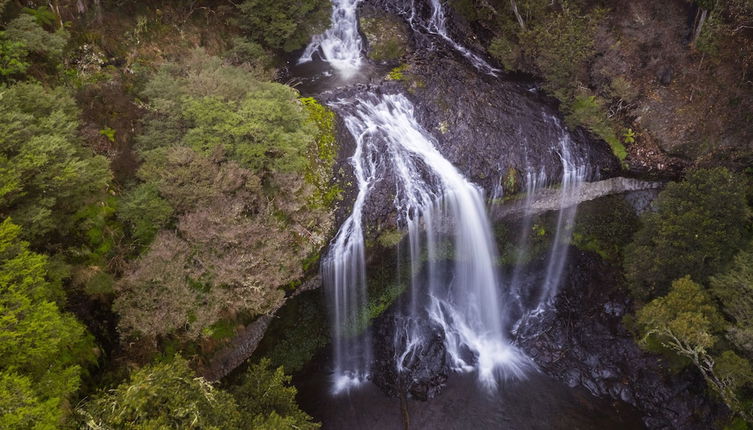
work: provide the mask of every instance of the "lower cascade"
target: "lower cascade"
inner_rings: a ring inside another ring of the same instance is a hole
[[[510,343],[505,332],[507,307],[500,297],[499,278],[495,265],[497,254],[484,204],[483,192],[468,180],[436,149],[433,138],[415,120],[412,103],[402,95],[376,95],[370,93],[336,105],[357,145],[352,160],[358,185],[358,193],[351,215],[342,226],[323,265],[323,271],[333,306],[335,392],[367,378],[369,373],[371,347],[369,334],[364,332],[362,311],[366,300],[364,240],[361,222],[363,207],[374,184],[391,174],[396,179],[395,201],[400,224],[408,229],[412,278],[410,282],[409,311],[396,338],[395,365],[398,371],[409,366],[427,344],[424,327],[428,322],[441,332],[452,369],[459,371],[477,370],[480,382],[492,389],[500,377],[522,377],[530,361]],[[451,252],[451,264],[443,264]]]

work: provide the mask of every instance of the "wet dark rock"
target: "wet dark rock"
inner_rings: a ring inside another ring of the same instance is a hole
[[[404,329],[406,322],[398,310],[393,310],[375,322],[374,339],[374,366],[372,370],[372,381],[388,395],[397,397],[406,394],[412,398],[420,400],[427,400],[433,398],[442,391],[449,376],[450,370],[442,331],[427,322],[420,328],[424,341],[417,351],[404,359],[402,372],[398,371],[395,364],[399,351],[404,351],[407,340]]]
[[[657,74],[657,79],[662,86],[667,86],[671,83],[673,75],[673,69],[671,65],[667,65],[660,68]]]
[[[624,291],[610,286],[620,285],[614,270],[593,254],[572,249],[570,258],[569,269],[552,309],[526,322],[517,333],[517,342],[534,360],[546,374],[561,380],[572,387],[583,386],[594,395],[624,401],[636,407],[642,414],[644,423],[648,429],[711,429],[716,421],[726,415],[726,408],[708,397],[702,377],[691,369],[675,375],[670,375],[665,365],[659,357],[641,350],[622,324],[622,318],[632,307]]]

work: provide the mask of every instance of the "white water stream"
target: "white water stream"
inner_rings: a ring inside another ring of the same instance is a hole
[[[362,41],[358,32],[358,24],[356,10],[361,0],[334,0],[332,9],[331,26],[325,33],[314,36],[298,61],[298,64],[312,61],[315,54],[327,62],[344,77],[348,77],[356,73],[362,64]]]

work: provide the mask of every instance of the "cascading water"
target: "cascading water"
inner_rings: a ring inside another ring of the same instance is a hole
[[[497,77],[500,70],[495,68],[488,64],[485,60],[462,45],[454,41],[449,35],[447,28],[446,17],[441,0],[431,0],[431,14],[426,23],[422,25],[423,29],[428,32],[439,36],[443,39],[458,52],[466,58],[475,68],[484,73]],[[411,25],[415,30],[416,11],[415,4],[412,4],[409,21]]]
[[[557,124],[562,133],[559,139],[559,148],[563,171],[561,184],[560,205],[555,234],[548,260],[545,277],[541,289],[539,303],[544,304],[553,299],[557,292],[565,264],[577,208],[577,205],[568,204],[571,199],[573,192],[577,189],[578,185],[586,179],[587,165],[574,157],[571,150],[573,143],[556,118],[550,117],[549,119]]]
[[[354,108],[344,115],[345,124],[356,140],[362,163],[371,160],[370,167],[379,169],[381,173],[369,172],[370,177],[381,177],[389,172],[394,174],[397,187],[395,202],[402,220],[409,232],[410,255],[413,272],[410,314],[406,321],[406,341],[398,355],[396,365],[400,370],[427,341],[418,326],[421,321],[431,320],[441,331],[453,368],[460,370],[478,369],[480,380],[489,387],[495,386],[498,376],[522,376],[529,361],[509,343],[504,332],[506,311],[499,296],[499,282],[495,267],[497,255],[484,205],[483,195],[479,188],[469,182],[436,149],[432,137],[416,122],[411,102],[402,95],[368,96],[356,99]],[[441,266],[440,255],[448,245],[454,254],[450,271]],[[423,250],[427,253],[427,267],[422,270]]]
[[[362,63],[362,41],[358,32],[356,9],[361,0],[333,0],[332,5],[331,26],[325,33],[314,36],[299,59],[298,64],[312,61],[314,54],[318,53],[323,60],[331,64],[338,72],[347,77],[356,73]]]

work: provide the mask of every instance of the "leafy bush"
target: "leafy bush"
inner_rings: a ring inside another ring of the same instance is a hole
[[[238,24],[251,40],[272,49],[281,49],[287,52],[291,52],[304,46],[314,35],[322,32],[329,26],[331,10],[331,3],[327,0],[280,0],[272,2],[264,0],[246,0],[237,5],[242,15]]]
[[[103,392],[77,409],[82,421],[82,428],[94,430],[108,428],[140,430],[155,429],[221,429],[226,430],[291,428],[313,430],[320,428],[306,413],[300,410],[295,402],[296,389],[289,385],[290,379],[281,368],[271,370],[267,360],[252,366],[241,378],[240,383],[224,390],[195,375],[184,358],[175,355],[171,360],[146,366],[134,372],[127,381],[110,391]]]
[[[144,183],[126,194],[119,216],[128,223],[135,237],[145,245],[155,237],[148,250],[137,260],[116,287],[115,309],[120,315],[120,329],[125,336],[157,337],[169,334],[194,339],[212,331],[211,327],[221,320],[270,312],[280,305],[284,294],[280,288],[303,277],[307,258],[324,246],[333,223],[330,209],[340,190],[328,183],[335,157],[334,114],[312,99],[299,100],[294,89],[278,84],[259,82],[248,68],[230,66],[198,50],[183,63],[166,65],[145,87],[152,111],[138,145],[144,162],[136,174]],[[155,234],[160,228],[173,224],[177,230]]]
[[[615,132],[615,125],[611,123],[607,117],[602,100],[594,95],[581,94],[576,97],[568,107],[567,120],[571,125],[578,125],[583,126],[608,143],[614,155],[621,161],[625,159],[627,155],[626,149]]]
[[[178,356],[171,361],[148,366],[134,372],[127,382],[121,384],[112,391],[102,393],[78,409],[82,421],[82,428],[89,429],[117,428],[138,430],[176,428],[193,429],[240,429],[240,413],[233,397],[194,374],[184,359]]]
[[[123,197],[117,216],[129,225],[133,236],[141,246],[148,246],[158,231],[168,224],[173,215],[173,208],[159,194],[157,187],[152,183],[142,184],[130,191]]]
[[[566,6],[560,11],[551,13],[536,25],[520,34],[520,45],[526,53],[533,61],[537,70],[547,81],[546,86],[561,100],[567,100],[571,98],[570,93],[578,86],[578,82],[585,79],[586,61],[594,55],[594,41],[596,28],[603,15],[603,11],[597,10],[581,16],[577,10],[571,10]]]
[[[642,346],[652,349],[663,348],[687,360],[701,373],[710,388],[716,392],[732,411],[750,421],[751,417],[740,399],[740,389],[753,381],[753,369],[748,361],[729,350],[718,353],[714,350],[719,342],[719,335],[724,329],[726,323],[706,291],[687,276],[673,282],[668,295],[653,300],[637,312],[636,319]]]
[[[521,53],[521,49],[519,45],[508,38],[503,36],[498,36],[493,39],[489,47],[489,53],[501,63],[505,69],[512,71],[519,69],[519,64]]]
[[[271,369],[269,360],[263,358],[259,363],[252,365],[244,374],[238,383],[230,387],[230,391],[237,400],[242,418],[242,422],[252,423],[251,428],[260,429],[274,429],[291,428],[307,430],[314,430],[320,428],[319,424],[313,422],[311,417],[299,408],[295,401],[297,390],[290,383],[291,378],[285,374],[282,367]]]
[[[20,75],[26,72],[30,65],[26,58],[28,54],[24,44],[18,41],[9,40],[4,31],[0,31],[0,77],[5,78]]]

